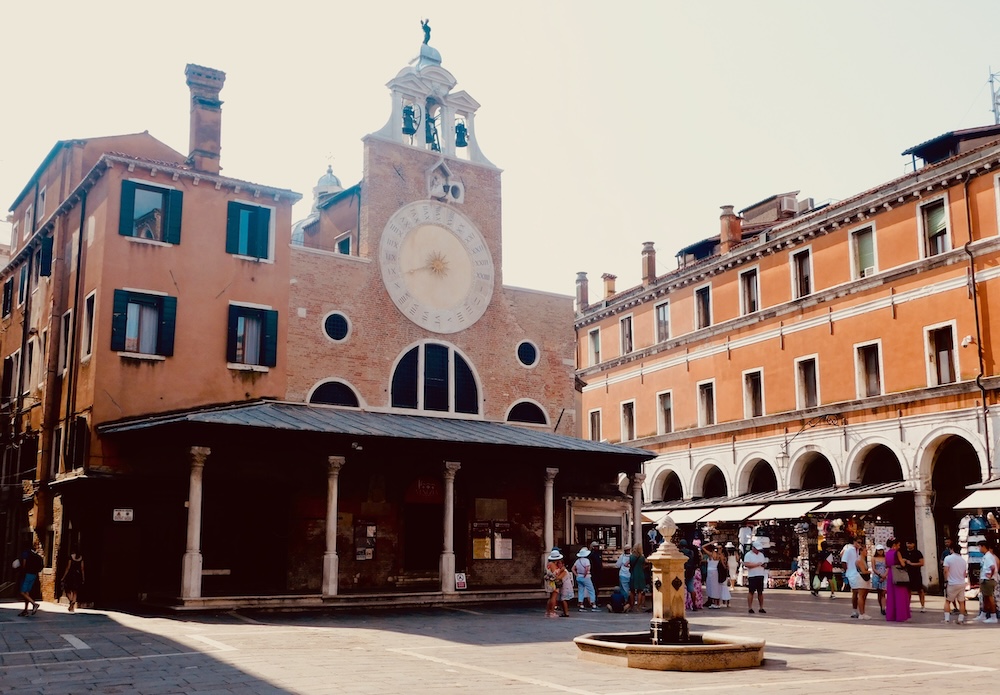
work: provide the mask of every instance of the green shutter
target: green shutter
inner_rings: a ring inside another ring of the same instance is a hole
[[[114,292],[112,321],[111,332],[111,350],[116,351],[124,351],[126,342],[127,312],[128,303],[131,297],[129,292],[117,289]]]
[[[180,244],[183,198],[183,192],[179,190],[170,190],[167,197],[166,226],[164,241],[173,244]]]
[[[254,250],[254,255],[259,258],[268,258],[269,244],[269,233],[270,229],[269,218],[270,212],[268,209],[257,207],[255,217],[256,221],[255,238],[256,246]]]
[[[239,249],[239,239],[240,205],[232,201],[228,203],[226,234],[226,252],[230,254],[237,254]]]
[[[268,310],[263,312],[263,321],[264,325],[261,358],[262,365],[272,367],[276,366],[277,348],[278,320],[278,311]]]
[[[945,207],[943,201],[926,207],[925,209],[926,231],[927,237],[931,238],[945,231],[946,227],[946,222]]]
[[[177,304],[177,297],[166,296],[161,298],[160,320],[157,351],[158,355],[168,356],[172,356],[174,352],[174,340]]]
[[[126,236],[134,236],[134,204],[136,184],[130,181],[122,181],[119,227],[119,234]]]
[[[42,236],[40,244],[41,253],[40,256],[40,265],[39,274],[46,277],[51,276],[53,238],[50,236]]]
[[[228,319],[228,330],[226,360],[230,363],[235,363],[237,358],[238,320],[243,308],[229,304]]]

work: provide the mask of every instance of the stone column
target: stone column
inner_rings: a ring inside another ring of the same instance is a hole
[[[339,476],[340,471],[346,460],[344,456],[328,456],[328,498],[326,522],[326,542],[323,567],[322,592],[324,597],[335,596],[338,592],[338,583],[339,561],[337,551],[338,490]]]
[[[633,506],[633,533],[632,544],[643,541],[642,532],[642,485],[647,476],[643,473],[637,473],[633,475],[632,484]]]
[[[445,490],[444,499],[443,548],[440,560],[440,570],[441,590],[445,593],[455,593],[454,519],[454,483],[456,474],[462,465],[458,462],[445,462],[444,475]]]
[[[544,516],[543,520],[544,528],[544,544],[542,556],[542,568],[544,569],[547,563],[547,558],[550,551],[554,545],[554,501],[553,496],[554,484],[554,480],[559,471],[559,468],[546,468],[544,482]]]
[[[191,459],[188,504],[188,516],[186,550],[182,562],[182,575],[181,598],[201,598],[201,589],[203,560],[200,548],[202,507],[202,489],[204,465],[211,452],[210,448],[194,446],[190,448]]]
[[[936,526],[930,501],[931,493],[928,489],[914,492],[914,506],[916,538],[917,549],[921,551],[924,557],[923,580],[927,587],[936,591],[940,586],[940,570],[939,566],[936,533]],[[905,549],[905,541],[902,547]]]

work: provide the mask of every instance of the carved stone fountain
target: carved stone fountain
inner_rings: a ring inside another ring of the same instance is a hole
[[[581,658],[635,668],[654,670],[703,671],[759,667],[763,660],[765,641],[719,633],[690,633],[685,613],[684,555],[670,541],[677,526],[667,515],[658,527],[664,541],[648,559],[652,565],[653,615],[648,632],[588,634],[575,638]]]

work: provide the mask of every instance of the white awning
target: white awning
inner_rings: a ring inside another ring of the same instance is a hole
[[[953,507],[956,509],[1000,508],[1000,489],[980,489],[975,491]]]
[[[685,523],[692,523],[701,519],[704,515],[713,510],[713,507],[705,507],[701,508],[685,508],[670,510],[647,511],[643,513],[649,516],[656,514],[661,514],[657,519],[656,524],[664,516],[669,515],[674,522],[678,524]]]
[[[875,498],[866,498],[834,500],[817,509],[813,510],[817,513],[860,512],[867,512],[891,500],[893,497],[879,497]]]
[[[762,509],[765,505],[759,504],[746,505],[727,507],[720,507],[709,514],[702,517],[699,521],[726,522],[736,522],[745,520],[754,516],[756,512]]]
[[[809,501],[807,502],[795,502],[777,503],[769,505],[759,512],[753,515],[752,518],[764,520],[773,519],[798,519],[814,509],[822,503],[819,501]]]

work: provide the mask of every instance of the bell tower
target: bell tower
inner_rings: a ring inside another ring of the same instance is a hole
[[[425,34],[425,42],[421,44],[419,54],[387,84],[392,100],[391,115],[385,126],[370,136],[372,137],[439,152],[443,155],[493,167],[479,147],[475,132],[475,113],[481,105],[465,91],[451,92],[457,82],[450,72],[442,67],[440,52],[428,44],[430,32],[429,24],[422,22]]]

